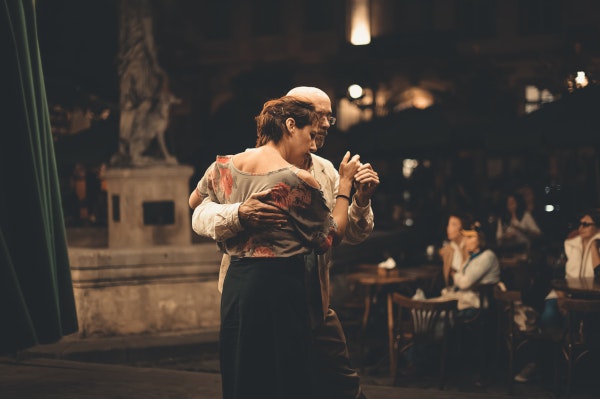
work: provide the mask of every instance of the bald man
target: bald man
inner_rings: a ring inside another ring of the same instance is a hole
[[[331,251],[319,256],[310,255],[306,257],[307,289],[307,303],[309,307],[314,340],[315,378],[315,392],[318,398],[337,399],[349,399],[364,398],[357,372],[351,365],[345,336],[337,314],[329,306],[329,270]],[[266,193],[256,193],[243,203],[222,205],[211,202],[209,198],[202,200],[194,190],[190,196],[190,205],[194,210],[192,221],[193,228],[196,233],[213,238],[218,242],[225,241],[245,229],[263,228],[287,222],[285,215],[277,208],[261,202]],[[286,94],[306,98],[312,102],[320,116],[319,129],[311,145],[311,153],[306,156],[304,165],[295,165],[311,172],[320,184],[329,208],[334,208],[339,184],[339,174],[331,162],[313,153],[323,146],[329,128],[335,123],[329,96],[318,88],[301,86],[291,90]],[[344,241],[351,244],[356,244],[365,240],[373,230],[374,219],[370,201],[375,189],[379,184],[378,176],[369,163],[361,165],[355,176],[355,190],[348,212],[348,223]],[[229,257],[224,255],[221,264],[218,288],[221,292],[229,263]]]

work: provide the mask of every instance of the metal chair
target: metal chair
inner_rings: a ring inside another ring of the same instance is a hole
[[[600,335],[598,329],[600,326],[597,319],[600,312],[600,299],[575,299],[567,297],[560,297],[558,301],[559,308],[563,309],[567,314],[565,339],[560,346],[560,350],[567,364],[566,396],[570,397],[573,379],[573,371],[578,362],[592,351],[592,345],[596,351],[600,346]],[[592,327],[596,327],[596,331],[590,331],[593,323],[597,323]],[[558,379],[556,388],[558,393]]]
[[[441,344],[439,389],[443,389],[445,384],[447,353],[448,355],[448,340],[451,314],[456,310],[457,300],[439,301],[430,301],[414,300],[398,293],[392,293],[392,302],[397,305],[397,316],[395,322],[394,346],[393,357],[391,364],[391,372],[394,386],[397,382],[397,374],[398,356],[416,344],[428,345],[437,343]]]

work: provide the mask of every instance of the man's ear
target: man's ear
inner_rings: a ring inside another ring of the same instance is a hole
[[[292,118],[287,118],[285,122],[287,128],[289,133],[293,133],[295,126],[296,128],[295,120]]]

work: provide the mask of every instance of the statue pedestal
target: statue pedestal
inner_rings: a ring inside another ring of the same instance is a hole
[[[80,337],[97,336],[113,336],[194,331],[205,329],[218,330],[220,321],[220,295],[217,289],[217,283],[221,254],[213,243],[205,243],[183,246],[157,246],[150,248],[116,249],[104,248],[69,248],[69,254],[78,321]]]
[[[108,200],[108,248],[138,248],[151,247],[157,245],[187,245],[191,243],[191,220],[188,202],[189,194],[189,180],[193,173],[193,168],[189,166],[176,165],[172,166],[157,166],[134,168],[111,168],[106,171],[106,177]]]
[[[221,255],[214,243],[191,244],[191,212],[188,205],[189,183],[194,168],[187,166],[153,166],[149,167],[109,169],[106,174],[108,197],[108,247],[82,248],[68,247],[79,326],[79,336],[106,336],[194,331],[201,329],[218,329],[220,298],[217,285]]]

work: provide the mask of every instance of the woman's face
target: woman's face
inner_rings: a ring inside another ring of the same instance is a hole
[[[507,210],[510,212],[516,212],[517,207],[517,203],[516,199],[512,196],[509,196],[507,199]]]
[[[316,148],[315,140],[316,134],[318,127],[316,123],[315,124],[306,126],[298,129],[297,136],[297,141],[298,149],[302,151],[303,155],[304,153],[308,154],[314,146]]]
[[[469,232],[471,233],[465,234],[463,236],[463,242],[465,246],[465,249],[470,253],[474,253],[478,251],[480,246],[479,239],[477,233],[473,233]]]
[[[462,226],[461,222],[459,218],[455,216],[450,216],[448,220],[448,222],[446,230],[447,234],[447,238],[451,241],[458,241],[461,237],[460,230],[461,232]]]
[[[579,223],[578,231],[581,237],[585,239],[589,239],[598,233],[599,228],[594,222],[592,218],[588,215],[584,215],[580,220],[580,225]]]
[[[316,150],[315,138],[318,128],[317,121],[311,125],[307,125],[301,128],[296,126],[290,129],[290,132],[293,131],[292,138],[292,150],[295,158],[298,157],[302,157],[310,153],[313,148]]]

